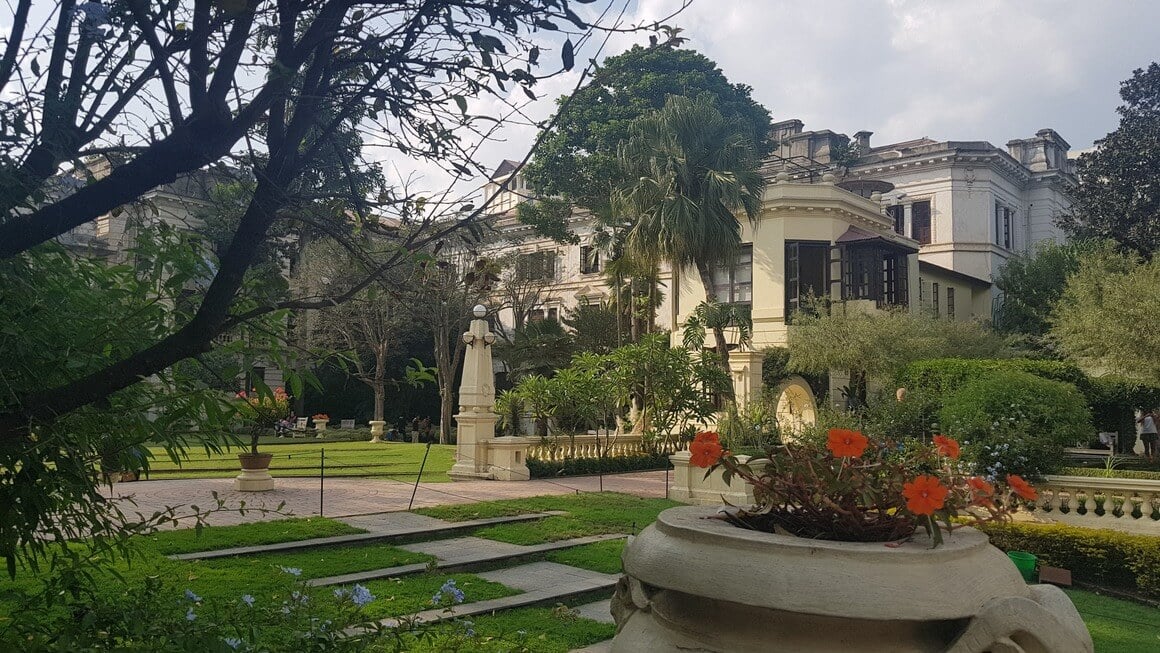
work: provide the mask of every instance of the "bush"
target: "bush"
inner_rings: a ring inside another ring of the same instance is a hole
[[[1080,528],[1061,524],[989,523],[978,526],[990,536],[993,545],[1005,551],[1018,550],[1036,554],[1041,564],[1069,569],[1075,580],[1138,592],[1153,598],[1160,598],[1160,538],[1127,534],[1109,530]]]
[[[932,359],[913,362],[905,367],[898,379],[899,384],[909,390],[928,389],[942,395],[950,394],[971,381],[995,372],[1010,371],[1024,372],[1040,378],[1072,384],[1086,394],[1090,381],[1080,368],[1070,363],[1046,360],[1028,359]]]
[[[1099,467],[1064,467],[1058,472],[1062,475],[1098,478],[1117,478],[1160,481],[1160,472],[1154,471],[1113,468],[1109,470],[1104,466]]]
[[[546,461],[528,457],[527,462],[531,478],[548,478],[562,476],[575,476],[605,473],[614,473],[649,470],[670,469],[671,464],[666,453],[654,453],[612,457],[592,458],[569,458],[559,461]]]
[[[980,473],[990,477],[1000,477],[1010,472],[1030,479],[1038,479],[1059,469],[1063,462],[1063,448],[1086,439],[1091,431],[1091,416],[1083,396],[1071,384],[1045,379],[1019,371],[996,371],[968,383],[945,398],[939,414],[939,422],[943,431],[962,442],[964,459],[976,464]]]

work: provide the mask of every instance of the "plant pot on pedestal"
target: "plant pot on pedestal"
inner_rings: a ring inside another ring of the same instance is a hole
[[[905,543],[857,543],[816,540],[743,529],[718,519],[705,519],[717,512],[714,508],[690,506],[669,509],[627,545],[623,555],[624,573],[611,604],[618,631],[612,647],[613,652],[672,652],[692,650],[737,653],[752,652],[919,652],[980,653],[984,651],[1092,653],[1092,640],[1070,600],[1055,586],[1025,584],[1015,566],[978,531],[966,527],[945,536],[945,544],[935,549],[922,531]]]
[[[242,472],[234,479],[234,489],[240,491],[266,491],[274,489],[274,480],[269,473],[269,466],[274,454],[266,453],[255,453],[250,452],[238,454]]]

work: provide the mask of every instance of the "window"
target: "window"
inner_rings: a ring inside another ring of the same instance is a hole
[[[806,242],[787,242],[785,258],[786,299],[785,312],[787,324],[791,321],[794,312],[801,309],[809,297],[825,297],[829,295],[830,243]]]
[[[895,232],[901,235],[905,235],[905,207],[900,204],[887,207],[887,215],[893,222]]]
[[[932,291],[931,295],[932,299],[932,309],[934,317],[938,317],[940,313],[939,300],[939,283],[932,283]]]
[[[556,306],[551,308],[543,309],[533,309],[528,311],[527,320],[529,322],[542,322],[546,320],[553,321],[558,321],[559,314],[559,310]]]
[[[996,244],[1004,247],[1010,249],[1012,245],[1011,232],[1011,226],[1012,210],[996,202],[995,208],[996,224]]]
[[[907,255],[893,249],[874,245],[848,245],[842,248],[842,299],[851,299],[874,300],[879,307],[889,305],[907,305]]]
[[[742,245],[731,265],[719,264],[713,268],[711,275],[713,286],[712,291],[718,302],[723,303],[752,304],[752,245]]]
[[[582,274],[592,274],[600,272],[600,252],[593,246],[582,246],[580,249],[580,270]]]
[[[955,287],[947,287],[946,292],[946,311],[948,319],[955,320]]]
[[[556,274],[556,251],[543,251],[521,255],[517,260],[517,276],[523,280],[539,280],[554,281]]]
[[[931,204],[928,199],[927,201],[915,202],[912,205],[912,238],[923,245],[932,243],[931,210]]]

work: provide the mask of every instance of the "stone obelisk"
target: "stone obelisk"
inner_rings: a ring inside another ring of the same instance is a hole
[[[459,394],[459,413],[454,416],[457,426],[456,462],[448,473],[453,480],[473,480],[494,478],[491,472],[488,457],[488,443],[495,437],[495,427],[498,417],[493,411],[495,400],[494,372],[492,358],[492,346],[496,338],[483,318],[486,314],[486,307],[477,304],[472,311],[476,319],[471,321],[469,330],[461,336],[467,345]]]

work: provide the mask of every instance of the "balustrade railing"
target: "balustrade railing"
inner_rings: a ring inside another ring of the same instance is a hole
[[[1048,476],[1046,481],[1035,486],[1039,495],[1032,512],[1038,517],[1072,525],[1093,528],[1105,528],[1134,533],[1160,535],[1160,481],[1136,479],[1069,476]]]
[[[528,448],[527,457],[545,461],[560,461],[566,458],[592,458],[628,456],[652,452],[673,453],[686,447],[688,443],[680,442],[673,443],[656,440],[646,442],[640,434],[600,433],[577,434],[573,437],[562,434],[541,438]]]

